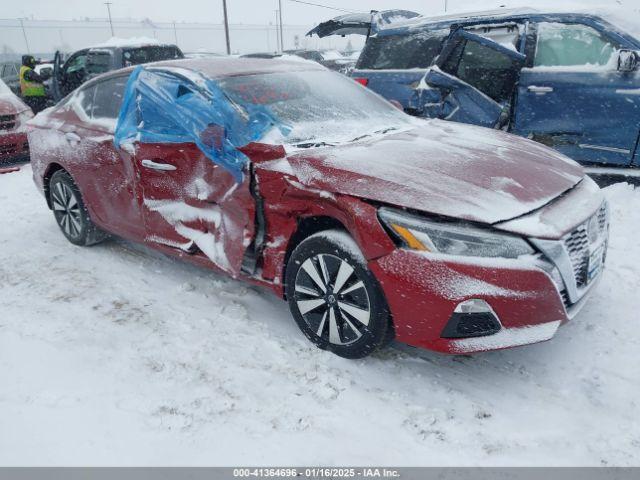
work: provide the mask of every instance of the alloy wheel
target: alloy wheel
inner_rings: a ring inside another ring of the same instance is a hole
[[[79,202],[73,190],[67,185],[61,182],[54,184],[52,191],[52,200],[54,213],[59,225],[68,237],[75,238],[79,238],[82,233],[82,220]]]
[[[317,336],[334,345],[349,345],[359,340],[368,327],[371,317],[371,305],[367,289],[354,268],[348,261],[330,254],[318,254],[305,260],[296,274],[294,299],[298,310],[309,327]]]

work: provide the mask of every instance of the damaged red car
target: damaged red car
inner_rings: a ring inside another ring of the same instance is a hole
[[[33,119],[29,133],[34,177],[64,235],[75,245],[91,245],[113,234],[268,288],[288,301],[293,316],[303,333],[317,346],[348,358],[362,358],[393,340],[445,353],[468,353],[523,345],[552,339],[560,325],[573,317],[585,302],[603,271],[609,231],[608,207],[600,191],[576,163],[542,145],[498,131],[440,121],[413,119],[363,86],[313,63],[280,59],[224,58],[165,62],[108,73],[89,81],[56,106]]]
[[[27,140],[27,135],[24,127],[27,121],[33,117],[33,113],[27,105],[18,98],[2,80],[0,80],[0,164],[4,162],[19,160],[26,160],[29,156],[29,146]]]

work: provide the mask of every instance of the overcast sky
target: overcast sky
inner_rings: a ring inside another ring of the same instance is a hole
[[[112,15],[116,18],[149,18],[156,21],[189,21],[220,22],[222,18],[222,0],[112,0]],[[106,8],[103,0],[1,0],[0,18],[33,17],[37,19],[56,19],[65,20],[89,17],[94,18],[106,16]],[[356,11],[382,10],[392,8],[403,8],[425,14],[440,14],[444,12],[445,0],[307,0],[311,2]],[[266,24],[273,20],[279,0],[227,0],[231,23],[253,23]],[[313,24],[341,13],[322,7],[298,4],[291,0],[281,0],[283,7],[283,23],[306,25]],[[540,7],[541,1],[499,0],[448,0],[449,11],[476,10],[498,7],[502,5],[509,7],[531,5]],[[594,5],[610,5],[619,3],[626,7],[640,8],[640,0],[584,0],[580,2],[583,6]],[[555,8],[560,4],[570,4],[561,0],[550,2]]]

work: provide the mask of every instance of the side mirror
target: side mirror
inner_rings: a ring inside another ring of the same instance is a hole
[[[620,50],[618,53],[618,60],[617,69],[619,72],[626,73],[633,72],[636,68],[638,64],[638,55],[634,51],[630,50]]]

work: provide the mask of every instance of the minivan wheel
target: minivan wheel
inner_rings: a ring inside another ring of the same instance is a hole
[[[366,266],[366,262],[355,241],[345,232],[338,230],[329,230],[314,234],[299,244],[292,253],[286,269],[286,295],[292,315],[302,332],[317,346],[345,358],[354,359],[366,357],[389,341],[390,315],[383,293],[376,279]]]
[[[91,220],[78,188],[70,175],[65,170],[58,170],[52,175],[49,185],[49,197],[54,216],[63,234],[71,243],[81,246],[87,246],[98,243],[106,238],[107,234],[100,230]]]

